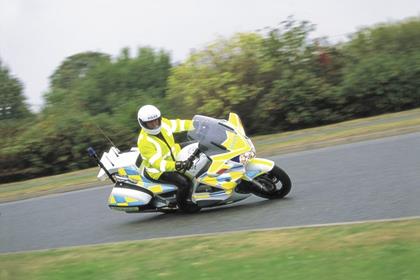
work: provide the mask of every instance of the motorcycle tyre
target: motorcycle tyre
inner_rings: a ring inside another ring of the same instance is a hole
[[[276,184],[280,182],[282,185],[282,187],[273,192],[257,191],[251,192],[260,197],[268,199],[280,199],[286,196],[290,191],[292,186],[290,178],[286,172],[279,167],[275,165],[271,171],[256,178],[256,179],[260,184],[267,185],[271,184],[272,188],[274,183],[273,181],[274,177],[277,181]]]

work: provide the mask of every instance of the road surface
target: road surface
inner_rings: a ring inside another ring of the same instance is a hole
[[[221,208],[208,209],[194,215],[178,213],[174,214],[129,214],[110,210],[107,206],[107,199],[111,189],[107,186],[14,202],[0,204],[0,252],[11,252],[129,240],[135,240],[182,235],[292,226],[404,217],[420,215],[420,132],[405,135],[276,156],[271,158],[280,166],[288,172],[294,185],[291,192],[285,199],[273,201],[252,197],[242,202]]]

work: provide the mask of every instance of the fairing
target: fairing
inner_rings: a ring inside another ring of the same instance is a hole
[[[246,171],[245,165],[237,161],[232,160],[247,152],[255,151],[253,144],[245,134],[243,127],[239,118],[236,114],[232,113],[229,116],[229,121],[215,119],[198,115],[193,118],[193,123],[194,129],[188,133],[189,138],[199,142],[200,151],[206,154],[211,160],[211,164],[206,172],[196,179],[200,183],[222,189],[219,193],[207,193],[197,194],[192,198],[200,199],[205,198],[209,199],[216,196],[228,196],[232,194],[239,181],[245,177]]]

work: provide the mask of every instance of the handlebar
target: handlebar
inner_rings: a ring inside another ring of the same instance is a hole
[[[200,150],[198,147],[190,156],[186,161],[187,161],[192,164],[192,163],[196,157],[200,154]],[[187,168],[184,168],[184,169],[180,171],[184,174],[187,170]]]
[[[198,147],[191,155],[188,159],[189,161],[193,161],[200,153],[200,149]]]

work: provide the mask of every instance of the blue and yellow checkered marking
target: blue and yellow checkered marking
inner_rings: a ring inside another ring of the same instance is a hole
[[[233,191],[228,191],[222,190],[220,191],[211,193],[205,192],[207,193],[197,193],[193,195],[194,199],[200,200],[203,199],[213,199],[211,198],[218,199],[227,199],[222,197],[227,196],[228,196],[233,193],[231,192]]]
[[[198,181],[204,184],[224,189],[226,191],[230,191],[236,187],[238,181],[245,175],[245,171],[244,166],[239,164],[237,165],[232,165],[230,162],[226,167],[227,170],[223,173],[219,175],[215,176],[211,174],[206,173],[199,177]]]
[[[129,206],[139,206],[146,205],[141,201],[139,201],[135,199],[128,197],[121,196],[117,195],[111,195],[109,199],[109,206],[116,206],[120,207]]]
[[[176,190],[176,187],[172,185],[168,184],[161,184],[154,182],[151,181],[143,176],[141,176],[139,171],[137,168],[133,167],[125,167],[119,169],[118,172],[120,176],[125,176],[135,182],[138,186],[146,188],[156,194],[171,192]]]
[[[132,167],[128,167],[124,168],[124,169],[127,175],[140,175],[139,172],[139,171]]]

